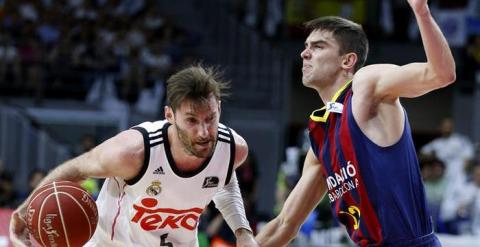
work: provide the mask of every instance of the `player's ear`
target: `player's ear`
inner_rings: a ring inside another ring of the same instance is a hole
[[[165,106],[164,110],[165,114],[165,119],[167,119],[169,123],[174,124],[175,119],[174,118],[174,113],[172,108],[168,106]]]
[[[221,100],[218,100],[218,111],[220,115],[221,112]]]
[[[358,59],[357,55],[355,53],[351,52],[344,55],[343,54],[342,66],[343,68],[348,70],[350,69],[354,69],[356,63]]]

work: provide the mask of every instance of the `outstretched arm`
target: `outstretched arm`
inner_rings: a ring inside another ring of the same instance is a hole
[[[66,180],[77,182],[85,179],[89,177],[97,177],[101,178],[112,177],[119,177],[127,180],[132,178],[137,175],[143,163],[144,151],[144,147],[143,138],[140,132],[136,130],[126,130],[107,140],[94,148],[90,151],[80,155],[60,165],[50,172],[42,181],[39,186],[53,181]]]
[[[137,175],[143,163],[144,153],[143,138],[140,132],[132,129],[122,132],[94,148],[90,151],[68,161],[60,165],[47,175],[42,181],[39,186],[55,181],[66,180],[77,182],[90,177],[120,177],[126,180],[130,179]],[[27,199],[14,211],[10,225],[10,238],[15,246],[29,246],[28,237],[28,233],[26,229],[25,216],[26,209],[29,199]]]
[[[367,66],[357,72],[354,79],[370,82],[371,87],[366,91],[373,94],[373,98],[382,101],[394,101],[400,97],[417,97],[436,89],[447,86],[454,81],[456,77],[455,70],[455,62],[448,44],[440,29],[431,14],[426,0],[408,0],[416,18],[419,28],[427,60],[427,62],[413,63],[402,66],[398,66],[389,64],[382,64]],[[363,87],[361,83],[357,83],[357,87]]]
[[[254,238],[253,234],[246,216],[241,192],[235,172],[234,172],[228,184],[224,186],[221,190],[217,192],[213,199],[214,202],[217,208],[221,213],[223,217],[236,236],[236,242],[238,247],[253,247],[258,246]],[[235,169],[242,165],[246,159],[248,154],[248,146],[245,140],[232,129],[232,133],[235,141],[235,150],[234,169]]]
[[[416,17],[419,26],[427,60],[426,62],[411,63],[401,66],[390,64],[374,64],[360,69],[354,76],[352,86],[353,93],[352,100],[352,110],[354,118],[362,130],[372,141],[381,146],[390,146],[400,139],[404,129],[405,115],[399,99],[403,97],[411,98],[423,95],[431,91],[448,85],[455,80],[455,63],[447,42],[441,31],[431,15],[426,0],[409,0],[410,5]]]
[[[236,237],[237,241],[237,246],[241,247],[245,246],[252,247],[257,246],[255,241],[245,212],[242,195],[241,194],[237,179],[236,174],[234,173],[229,183],[222,188],[221,190],[217,192],[213,199],[214,202],[217,208],[221,213],[224,219],[227,223],[230,228],[234,233]]]
[[[321,171],[321,165],[311,149],[310,149],[305,159],[303,172],[299,181],[288,197],[279,215],[265,226],[256,237],[257,242],[263,247],[275,247],[287,245],[297,234],[301,225],[323,197],[326,191],[326,183],[323,175]]]

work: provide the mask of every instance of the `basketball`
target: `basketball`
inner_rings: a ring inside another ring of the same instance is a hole
[[[28,205],[26,215],[27,226],[31,234],[41,246],[68,246],[73,247],[78,246],[82,246],[91,238],[95,231],[98,220],[98,213],[96,203],[88,193],[76,183],[68,181],[60,181],[47,184],[35,190]]]

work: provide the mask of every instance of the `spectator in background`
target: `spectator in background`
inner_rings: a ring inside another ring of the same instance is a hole
[[[455,205],[455,221],[456,233],[463,234],[472,234],[480,237],[480,165],[476,165],[473,169],[472,180],[462,186],[460,191],[456,195],[455,199],[457,202]]]
[[[94,148],[96,145],[95,137],[90,134],[86,134],[82,137],[80,146],[78,148],[75,153],[75,156],[77,156],[87,152]],[[99,191],[99,183],[98,179],[93,178],[89,177],[81,183],[81,186],[88,192],[92,195],[92,197],[96,199],[98,195]]]
[[[420,164],[422,176],[424,183],[427,201],[433,220],[434,226],[437,231],[443,227],[442,224],[443,223],[440,218],[440,209],[444,198],[445,190],[446,192],[447,183],[444,175],[445,171],[445,164],[440,160],[433,156],[420,157]]]
[[[12,83],[16,86],[20,85],[21,81],[21,67],[18,52],[10,34],[8,33],[0,26],[0,32],[3,34],[0,34],[0,85],[7,82]]]
[[[27,198],[30,193],[37,187],[42,179],[46,176],[46,172],[40,169],[36,168],[31,171],[30,172],[28,176],[28,188],[26,192],[22,187],[21,190],[16,190],[16,195],[17,195],[15,199],[16,203],[16,205],[18,205]]]
[[[465,171],[465,164],[474,157],[474,147],[470,140],[466,137],[454,132],[452,119],[446,118],[442,120],[440,127],[441,136],[435,139],[421,148],[421,154],[426,155],[432,155],[443,161],[446,167],[445,176],[449,186],[456,186],[465,182],[466,178]]]
[[[46,172],[40,169],[34,169],[29,175],[29,192],[27,195],[31,193],[39,184],[42,179],[46,176]]]
[[[465,204],[467,205],[471,205],[470,210],[470,214],[472,215],[471,226],[471,232],[473,235],[480,236],[480,166],[478,163],[474,168],[473,175],[473,179],[468,185],[470,190],[472,190],[472,197],[468,198],[470,199],[470,204]]]
[[[467,58],[471,62],[466,64],[467,66],[471,66],[471,70],[468,71],[474,72],[473,73],[473,77],[477,83],[480,83],[480,34],[475,34],[470,37],[469,42],[466,49],[467,49]]]
[[[95,138],[93,135],[89,134],[84,134],[81,139],[80,143],[79,144],[75,149],[74,151],[74,155],[77,156],[86,152],[90,151],[96,144]]]
[[[190,36],[184,32],[177,32],[177,27],[161,14],[154,1],[135,0],[101,1],[70,0],[62,4],[52,4],[52,1],[6,1],[0,10],[0,57],[4,57],[0,64],[0,95],[35,95],[39,103],[46,97],[84,99],[90,87],[98,81],[105,81],[112,90],[117,101],[126,100],[132,105],[140,98],[141,111],[147,108],[143,105],[156,101],[162,101],[162,89],[167,75],[182,62],[184,49],[193,49],[198,42],[191,42],[186,45],[180,44]],[[124,104],[119,105],[116,101],[105,105],[125,109]],[[150,97],[152,91],[155,97]],[[143,90],[147,84],[147,91]]]
[[[0,208],[14,208],[17,206],[16,203],[16,195],[14,190],[13,179],[12,175],[9,173],[5,171],[0,171]]]

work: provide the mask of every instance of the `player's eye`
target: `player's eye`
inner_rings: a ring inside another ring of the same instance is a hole
[[[187,117],[186,122],[190,124],[194,124],[198,122],[197,121],[195,118],[188,118]]]

